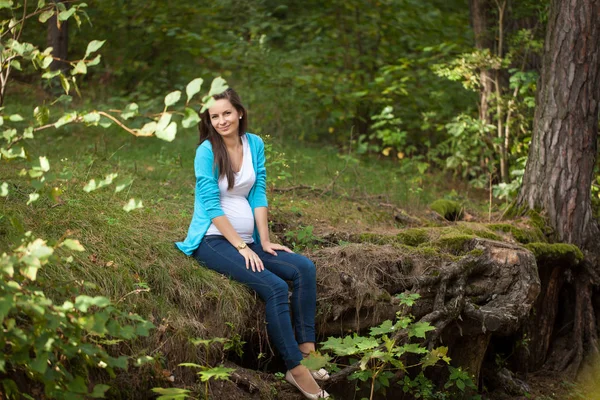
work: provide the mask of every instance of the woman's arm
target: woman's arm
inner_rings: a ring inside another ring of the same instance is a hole
[[[260,238],[262,247],[264,251],[273,255],[277,256],[276,250],[282,250],[287,252],[292,253],[292,250],[285,246],[278,244],[271,243],[270,241],[268,225],[268,211],[267,207],[257,207],[254,211],[256,224]]]

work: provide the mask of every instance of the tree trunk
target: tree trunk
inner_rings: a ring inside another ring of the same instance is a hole
[[[63,72],[69,69],[69,63],[60,60],[68,60],[68,21],[57,21],[57,14],[56,14],[48,20],[47,39],[47,46],[53,48],[52,52],[52,56],[58,59],[52,62],[50,66],[50,70],[62,70]],[[64,2],[63,0],[54,0],[55,3]],[[69,4],[65,2],[65,6],[68,8]]]
[[[597,150],[598,122],[600,95],[600,0],[552,0],[544,52],[542,71],[539,87],[531,147],[522,186],[517,203],[530,209],[543,210],[554,233],[554,240],[575,244],[584,250],[586,257],[583,270],[576,271],[572,283],[575,288],[574,310],[567,311],[574,317],[570,337],[564,339],[568,346],[554,346],[554,353],[547,359],[557,361],[546,367],[569,370],[574,375],[577,371],[586,353],[597,349],[597,330],[592,301],[592,283],[598,284],[600,230],[592,215],[590,195]],[[552,321],[557,311],[544,309],[546,313],[552,312],[545,321]],[[558,360],[570,360],[570,364],[566,365]],[[536,363],[544,361],[538,356]]]
[[[485,49],[493,49],[494,41],[490,34],[491,30],[489,24],[489,15],[491,7],[490,0],[470,0],[470,9],[471,23],[475,38],[475,47],[480,50]],[[480,70],[480,76],[481,86],[479,103],[479,119],[483,121],[490,125],[492,121],[489,109],[489,103],[493,90],[491,70]]]

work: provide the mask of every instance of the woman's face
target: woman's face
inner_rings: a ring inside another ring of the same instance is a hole
[[[239,129],[239,121],[242,116],[231,103],[228,99],[220,99],[215,101],[213,105],[209,109],[209,118],[214,129],[222,136],[237,136]]]

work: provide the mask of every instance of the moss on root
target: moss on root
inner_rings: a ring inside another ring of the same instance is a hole
[[[454,201],[443,199],[439,199],[430,204],[431,209],[439,214],[447,220],[452,221],[456,221],[462,219],[464,212],[464,207],[459,203]]]
[[[512,224],[502,223],[497,224],[492,224],[486,225],[490,230],[503,232],[506,233],[510,233],[514,239],[516,241],[522,244],[525,244],[537,242],[542,242],[545,240],[544,236],[542,232],[537,226],[524,228],[525,227],[519,227]]]
[[[574,266],[579,264],[584,258],[582,251],[576,245],[561,243],[552,243],[554,244],[539,242],[531,243],[525,245],[526,248],[533,252],[538,263],[543,264],[555,263],[564,264],[568,266]]]
[[[418,246],[429,241],[429,236],[427,230],[422,228],[414,228],[410,229],[407,229],[398,233],[397,237],[398,241],[405,245],[412,246]]]
[[[464,254],[469,251],[467,244],[468,243],[476,237],[476,236],[462,233],[452,233],[445,235],[441,236],[434,244],[442,250],[443,250],[455,255],[460,255]]]
[[[375,233],[360,233],[357,238],[359,243],[367,243],[383,245],[384,244],[390,244],[396,241],[394,236],[377,234]]]

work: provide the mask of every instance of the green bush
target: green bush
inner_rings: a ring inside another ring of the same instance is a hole
[[[44,388],[45,396],[49,398],[66,399],[102,398],[110,386],[98,383],[89,392],[90,373],[94,370],[104,370],[113,378],[116,368],[126,369],[128,365],[128,356],[111,356],[106,349],[112,345],[141,336],[147,336],[153,325],[136,314],[120,311],[108,298],[100,296],[74,295],[74,287],[64,287],[62,295],[67,299],[60,303],[56,303],[44,294],[44,282],[37,280],[38,270],[49,262],[61,262],[61,258],[55,255],[67,249],[74,251],[84,251],[77,240],[66,239],[53,248],[44,241],[27,233],[21,244],[14,251],[0,255],[0,272],[3,278],[0,282],[0,346],[3,350],[0,356],[0,371],[6,377],[0,381],[0,386],[8,399],[33,398],[22,392],[14,380],[21,381],[25,378],[29,390],[39,385]],[[62,262],[72,262],[72,257],[62,257]]]

